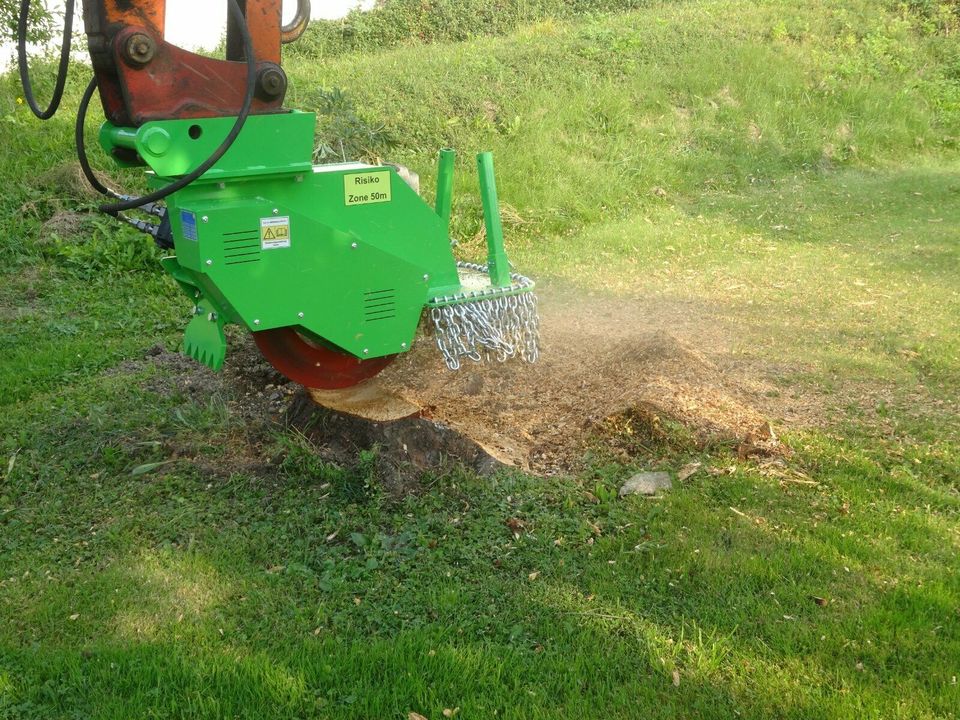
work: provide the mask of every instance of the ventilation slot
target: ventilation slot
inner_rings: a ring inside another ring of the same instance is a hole
[[[259,233],[255,231],[244,231],[223,233],[222,237],[225,265],[236,265],[252,263],[260,260],[261,249]]]
[[[365,293],[364,302],[365,319],[369,322],[388,320],[392,319],[396,317],[396,297],[395,290],[390,289],[388,290],[373,291]]]

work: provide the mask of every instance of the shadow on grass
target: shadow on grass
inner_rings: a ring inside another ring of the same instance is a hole
[[[393,501],[377,498],[364,505],[323,501],[312,477],[216,480],[185,473],[145,479],[114,474],[92,503],[81,485],[45,485],[32,500],[41,508],[61,493],[74,512],[62,520],[60,539],[9,552],[0,658],[0,709],[14,717],[404,717],[413,710],[432,718],[458,706],[464,716],[510,718],[592,716],[601,708],[603,717],[860,717],[898,707],[905,718],[948,713],[957,701],[947,658],[960,655],[955,616],[960,589],[948,570],[958,554],[953,528],[916,522],[922,494],[899,492],[897,513],[884,498],[872,498],[885,472],[837,453],[819,489],[788,491],[748,470],[690,481],[661,503],[618,501],[597,506],[584,502],[577,481],[500,476],[489,483],[463,474],[440,478],[430,492]],[[514,538],[503,521],[522,516],[529,530]]]

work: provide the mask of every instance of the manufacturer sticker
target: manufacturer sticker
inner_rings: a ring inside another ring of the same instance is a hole
[[[388,202],[392,201],[391,180],[391,171],[386,171],[344,175],[345,206],[354,206]]]
[[[261,232],[261,245],[263,250],[269,250],[287,248],[291,247],[290,217],[286,216],[284,217],[272,217],[262,218],[260,222]]]
[[[183,235],[185,239],[197,242],[198,240],[198,232],[196,216],[193,212],[185,210],[180,210],[180,217]]]

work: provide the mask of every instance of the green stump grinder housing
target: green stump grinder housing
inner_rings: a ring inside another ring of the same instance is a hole
[[[285,376],[311,388],[344,389],[375,375],[414,344],[425,309],[431,318],[437,343],[449,368],[458,369],[463,361],[505,360],[515,357],[534,363],[539,354],[536,300],[532,281],[511,273],[504,246],[492,157],[488,152],[477,157],[489,257],[477,265],[456,262],[449,233],[455,153],[448,149],[440,152],[436,208],[423,201],[400,167],[352,162],[313,166],[314,114],[294,111],[250,117],[228,152],[200,178],[167,198],[167,213],[176,253],[161,262],[193,303],[193,316],[186,328],[184,352],[214,370],[222,369],[226,354],[225,324],[232,323],[248,328],[265,357]],[[132,129],[105,123],[100,130],[101,146],[116,157],[136,153],[153,171],[150,182],[157,188],[196,169],[221,144],[236,118],[154,121]]]

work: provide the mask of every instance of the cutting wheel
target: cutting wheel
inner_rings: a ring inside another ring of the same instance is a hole
[[[377,375],[395,359],[396,355],[366,360],[361,360],[353,356],[310,341],[292,327],[254,332],[253,337],[260,351],[273,367],[286,377],[308,388],[335,390],[349,388]]]

